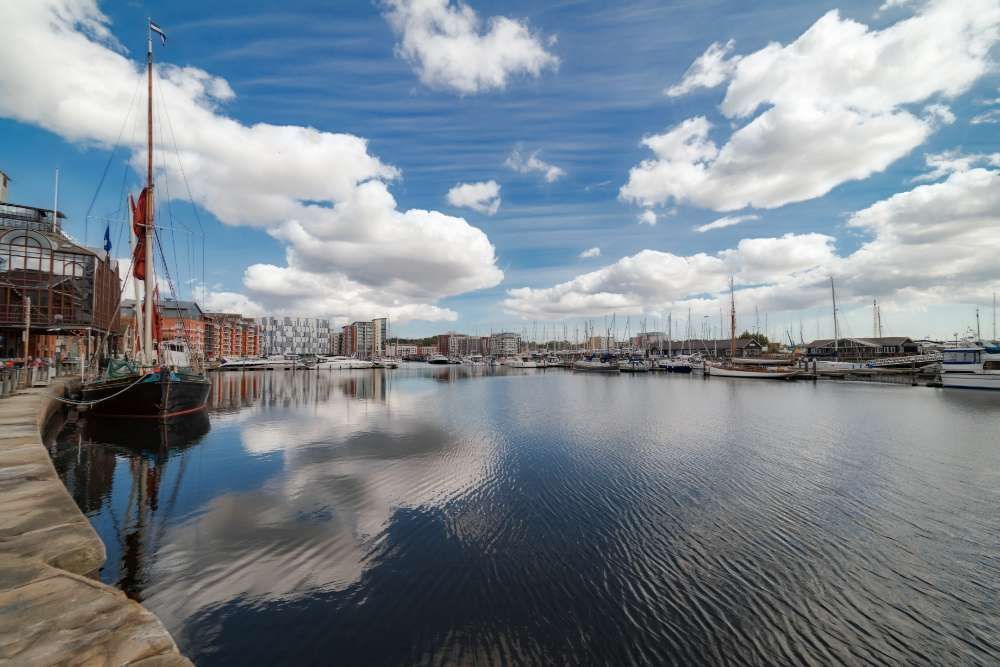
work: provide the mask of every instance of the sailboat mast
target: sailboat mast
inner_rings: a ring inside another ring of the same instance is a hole
[[[154,203],[153,192],[153,114],[152,110],[153,98],[152,78],[153,54],[150,22],[147,20],[147,175],[144,229],[145,239],[145,279],[143,345],[147,363],[153,363],[153,318],[155,277],[154,273],[153,246]]]
[[[731,334],[730,357],[731,360],[735,360],[736,356],[736,333],[735,335],[736,325],[735,298],[734,291],[734,284],[732,276],[730,278],[731,306]]]
[[[830,280],[832,300],[834,331],[834,345],[835,357],[839,357],[839,329],[837,317],[836,299],[834,281],[832,274]]]

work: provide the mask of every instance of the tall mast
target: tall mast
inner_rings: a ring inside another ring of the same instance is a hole
[[[830,279],[833,313],[834,333],[834,345],[835,357],[839,356],[839,329],[837,317],[836,299],[834,283],[834,279],[831,274]]]
[[[731,275],[730,280],[731,304],[731,334],[730,357],[731,360],[735,360],[736,356],[736,336],[735,332],[736,326],[736,320],[735,301],[733,277]]]
[[[145,279],[143,343],[146,363],[153,363],[153,318],[155,277],[154,273],[153,236],[154,213],[153,182],[153,114],[152,110],[153,98],[152,78],[153,56],[150,20],[147,24],[147,172],[145,218],[144,222],[145,248]]]

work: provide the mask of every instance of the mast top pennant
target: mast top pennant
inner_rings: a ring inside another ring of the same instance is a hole
[[[156,33],[160,36],[162,45],[166,45],[166,35],[164,31],[156,24],[150,20],[149,23],[149,28],[151,31]]]

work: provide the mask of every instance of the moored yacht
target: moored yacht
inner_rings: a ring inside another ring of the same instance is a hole
[[[942,387],[950,388],[1000,390],[1000,344],[994,343],[980,343],[970,346],[946,348],[942,351],[941,374]]]

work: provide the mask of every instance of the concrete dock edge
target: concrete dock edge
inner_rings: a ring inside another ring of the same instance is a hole
[[[61,405],[52,397],[64,395],[74,380],[57,380],[48,388],[23,390],[0,401],[0,665],[47,665],[80,664],[95,665],[190,666],[158,618],[118,590],[89,577],[100,569],[106,558],[105,546],[60,480],[41,436],[46,421]]]

